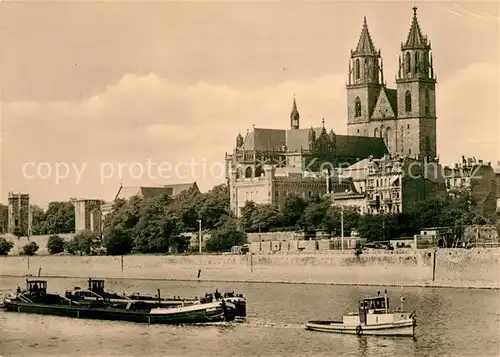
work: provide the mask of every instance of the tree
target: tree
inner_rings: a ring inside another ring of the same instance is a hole
[[[22,251],[23,249],[23,255],[31,256],[35,255],[36,252],[39,248],[38,244],[35,242],[33,241],[23,246]]]
[[[312,202],[307,206],[302,215],[298,223],[307,231],[312,232],[322,227],[322,223],[325,216],[330,206],[330,201],[326,199],[316,202]]]
[[[66,246],[67,251],[72,254],[89,255],[93,254],[97,249],[97,248],[101,247],[102,243],[99,235],[94,232],[89,231],[85,231],[75,235],[72,240],[67,243]]]
[[[103,239],[103,245],[106,249],[106,253],[109,255],[123,255],[127,254],[131,252],[133,248],[133,240],[129,232],[125,229],[123,225],[117,225],[119,226],[109,227],[107,233]]]
[[[296,226],[302,215],[307,206],[307,202],[301,197],[294,194],[290,194],[284,199],[282,207],[280,211],[282,223],[285,227],[289,227]]]
[[[75,210],[74,206],[72,202],[50,202],[47,209],[45,213],[45,225],[44,234],[51,234],[70,233],[75,231]]]
[[[167,211],[167,215],[172,217],[176,217],[182,221],[187,229],[197,229],[198,225],[197,220],[201,218],[200,215],[200,208],[202,204],[203,200],[203,195],[199,191],[194,189],[192,189],[181,192],[178,196],[177,195],[169,206]]]
[[[265,232],[274,227],[280,226],[281,222],[280,214],[278,210],[274,205],[264,204],[260,204],[255,206],[255,208],[251,216],[251,225],[250,227],[251,231],[258,231],[260,230]]]
[[[48,229],[46,221],[45,213],[42,208],[36,205],[32,205],[30,206],[32,218],[32,229],[33,235],[42,235],[47,233],[47,229]]]
[[[330,206],[327,211],[322,222],[322,226],[326,231],[337,235],[341,235],[341,208],[338,206]],[[343,207],[344,213],[344,234],[347,236],[353,229],[357,229],[361,215],[360,215],[358,207],[346,206]]]
[[[133,236],[135,227],[139,221],[141,209],[143,209],[144,203],[140,197],[134,196],[127,201],[122,199],[115,200],[111,211],[105,218],[103,226],[103,246],[107,249],[107,254],[116,255],[128,254],[133,248]]]
[[[201,197],[201,203],[199,211],[199,216],[202,221],[202,226],[207,229],[214,229],[219,223],[221,217],[230,214],[230,209],[229,190],[227,185],[223,184],[215,187]]]
[[[0,255],[3,256],[7,255],[14,246],[14,243],[11,241],[2,236],[0,236]]]
[[[169,247],[168,238],[165,232],[164,227],[167,213],[173,201],[169,195],[165,193],[153,199],[144,200],[141,205],[138,214],[137,221],[132,229],[132,233],[134,250],[143,253],[161,253],[168,252]]]
[[[234,217],[226,216],[222,219],[222,223],[220,227],[212,232],[210,239],[206,243],[206,247],[207,251],[212,252],[218,252],[225,251],[230,249],[234,246],[241,245],[246,243],[246,234],[242,231],[238,229],[237,221]]]
[[[65,241],[64,240],[61,236],[57,235],[54,235],[50,236],[47,242],[47,249],[50,255],[51,254],[55,254],[59,253],[64,252],[65,245]]]
[[[255,202],[251,201],[246,201],[244,206],[241,209],[241,214],[240,218],[242,227],[244,231],[249,232],[251,232],[253,227],[253,216],[256,211],[256,206]]]

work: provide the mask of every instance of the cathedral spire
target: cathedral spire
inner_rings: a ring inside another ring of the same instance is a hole
[[[376,49],[368,29],[366,17],[364,17],[361,33],[355,50],[351,50],[351,62],[349,68],[349,75],[348,86],[357,85],[380,84],[380,63],[379,63],[381,56],[380,50]]]
[[[358,43],[356,49],[353,54],[358,55],[377,55],[378,53],[375,47],[369,32],[366,17],[364,17],[364,19],[361,32]]]
[[[406,42],[402,43],[401,50],[414,49],[430,49],[430,42],[428,43],[427,36],[423,35],[418,22],[417,13],[417,7],[413,7],[413,16],[412,21]]]
[[[299,129],[300,127],[299,121],[300,117],[297,107],[295,96],[294,94],[294,96],[291,114],[290,115],[291,129]]]

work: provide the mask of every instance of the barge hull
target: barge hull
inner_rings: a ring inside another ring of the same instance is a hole
[[[155,324],[185,324],[208,323],[228,321],[234,319],[234,313],[225,314],[222,308],[217,307],[184,312],[161,314],[162,313],[152,314],[147,311],[133,311],[121,309],[101,307],[90,308],[80,306],[39,304],[35,303],[11,302],[4,302],[4,309],[11,312],[26,313],[61,316],[76,318],[124,321]]]

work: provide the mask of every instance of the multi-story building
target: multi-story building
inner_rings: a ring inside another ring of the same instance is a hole
[[[102,232],[102,214],[101,207],[102,201],[98,199],[72,199],[75,209],[75,231],[77,232],[90,231],[99,234]]]
[[[462,162],[456,164],[452,167],[444,167],[447,188],[450,193],[456,190],[466,190],[470,192],[471,197],[477,205],[477,208],[480,214],[487,215],[494,214],[497,209],[498,188],[497,183],[497,178],[494,169],[489,162],[486,163],[481,160],[477,160],[474,158],[468,158],[462,157]]]
[[[366,190],[368,202],[368,213],[398,213],[403,212],[413,204],[426,200],[445,197],[447,193],[445,183],[442,167],[437,162],[427,162],[424,158],[423,160],[408,158],[392,158],[388,155],[382,159],[373,159],[368,162],[366,181]]]
[[[280,208],[286,197],[292,194],[299,196],[303,198],[322,197],[330,190],[329,185],[334,192],[345,192],[353,189],[351,180],[342,180],[331,183],[327,183],[328,175],[321,173],[314,173],[304,172],[297,170],[282,168],[277,168],[273,165],[265,165],[264,172],[260,177],[238,178],[236,169],[230,173],[230,195],[231,209],[239,218],[241,211],[247,201],[252,201],[257,204],[270,204]]]
[[[14,233],[16,227],[18,227],[22,236],[31,236],[32,224],[32,219],[30,205],[30,198],[29,194],[25,193],[21,193],[9,192],[8,199],[8,224],[7,229],[8,233]]]
[[[349,167],[342,169],[340,174],[343,178],[352,180],[354,191],[333,197],[342,205],[359,206],[361,214],[368,213],[374,214],[383,213],[397,213],[404,212],[408,207],[417,202],[438,197],[444,197],[446,193],[445,179],[441,167],[438,163],[410,158],[392,158],[389,154],[381,159],[370,158],[359,162]]]
[[[391,155],[407,156],[425,158],[429,161],[434,160],[437,156],[436,117],[436,77],[434,72],[430,41],[423,35],[418,22],[415,6],[413,19],[405,42],[401,43],[401,51],[395,89],[388,88],[384,82],[383,63],[380,50],[376,49],[369,32],[367,22],[365,17],[357,47],[351,53],[347,90],[348,112],[348,134],[353,135],[381,137],[385,142]]]

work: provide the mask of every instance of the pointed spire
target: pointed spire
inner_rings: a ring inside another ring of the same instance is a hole
[[[295,96],[295,93],[294,95],[293,103],[292,108],[292,110],[290,114],[290,121],[291,129],[299,129],[300,125],[299,122],[300,116],[297,107]]]
[[[427,37],[422,34],[418,21],[417,16],[417,7],[413,7],[413,17],[412,21],[406,42],[402,45],[401,49],[430,49],[430,45],[428,42]]]
[[[366,19],[365,15],[362,28],[359,40],[356,49],[353,54],[361,55],[362,54],[377,55],[378,51],[376,50],[373,42],[370,35]]]

